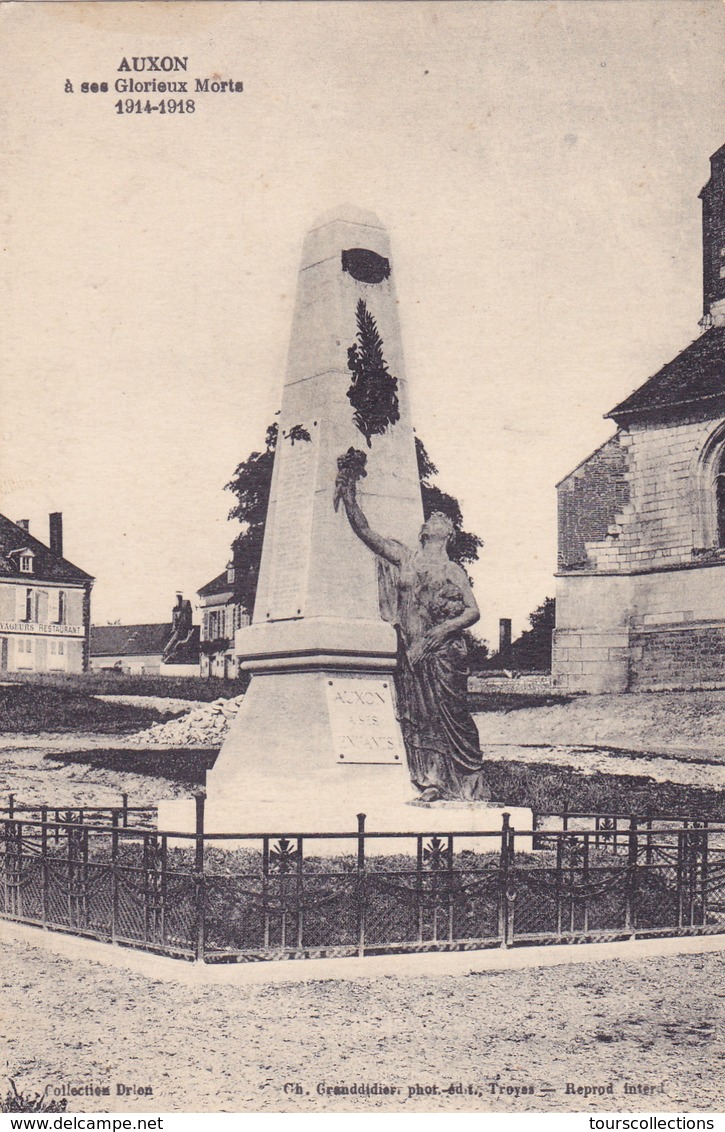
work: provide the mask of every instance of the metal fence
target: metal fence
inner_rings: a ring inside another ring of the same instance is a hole
[[[353,833],[251,833],[208,836],[204,829],[204,799],[197,798],[195,834],[156,831],[154,810],[130,806],[72,809],[20,806],[0,807],[0,917],[187,959],[215,962],[478,948],[534,943],[580,942],[652,935],[704,934],[725,931],[725,826],[673,818],[644,822],[618,815],[567,814],[538,817],[533,830],[513,830],[505,813],[500,831],[471,833],[381,833],[367,830],[361,813]]]

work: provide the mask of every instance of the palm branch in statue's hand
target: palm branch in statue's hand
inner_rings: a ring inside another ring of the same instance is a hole
[[[337,459],[338,472],[335,483],[335,491],[333,503],[336,512],[341,499],[354,503],[356,498],[356,485],[358,480],[367,476],[366,467],[367,457],[365,453],[352,447],[344,454]]]

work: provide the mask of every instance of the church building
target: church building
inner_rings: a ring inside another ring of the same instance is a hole
[[[93,578],[63,557],[62,515],[58,512],[49,516],[49,545],[45,544],[30,534],[28,520],[11,521],[0,514],[0,673],[63,672],[80,673],[88,668],[90,621],[90,601]]]
[[[553,666],[554,686],[564,691],[593,693],[725,687],[725,144],[711,158],[711,177],[702,191],[704,312],[700,336],[608,414],[618,427],[616,433],[558,484],[559,544]]]

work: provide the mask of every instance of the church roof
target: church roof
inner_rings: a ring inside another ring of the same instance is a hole
[[[645,383],[606,415],[619,423],[626,423],[634,416],[661,415],[673,410],[709,406],[716,408],[718,400],[725,401],[725,327],[718,326],[709,329],[662,368]]]
[[[77,567],[34,537],[23,527],[0,515],[0,576],[12,576],[29,581],[86,582],[93,581],[93,577]],[[20,551],[31,552],[33,556],[33,568],[31,575],[20,570]]]

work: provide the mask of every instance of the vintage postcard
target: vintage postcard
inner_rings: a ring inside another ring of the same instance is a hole
[[[581,1127],[614,1128],[611,1114],[635,1114],[653,1128],[712,1129],[721,1110],[725,875],[725,142],[722,122],[725,9],[719,0],[306,1],[0,2],[0,125],[3,133],[0,423],[0,954],[3,1044],[0,1111],[91,1120],[116,1112],[140,1129],[189,1114],[458,1114],[581,1117]]]

